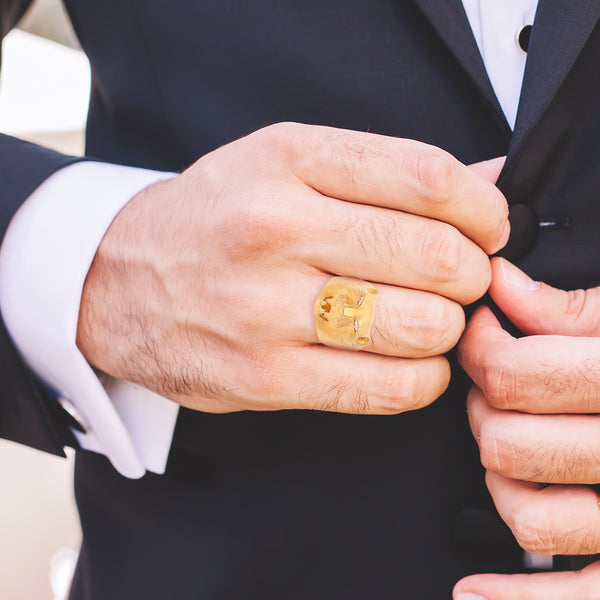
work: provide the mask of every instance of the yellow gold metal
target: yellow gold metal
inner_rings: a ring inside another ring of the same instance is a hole
[[[314,305],[314,314],[318,338],[320,342],[328,346],[345,349],[360,350],[371,344],[370,331],[373,320],[375,303],[379,291],[367,282],[357,279],[341,277],[333,277],[324,286]]]

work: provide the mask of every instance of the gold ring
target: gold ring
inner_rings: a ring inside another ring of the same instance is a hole
[[[343,277],[333,277],[325,285],[321,291],[314,305],[314,313],[317,333],[319,341],[323,344],[332,347],[344,349],[360,350],[367,347],[371,342],[370,331],[374,316],[375,302],[379,291],[369,283],[362,280]]]

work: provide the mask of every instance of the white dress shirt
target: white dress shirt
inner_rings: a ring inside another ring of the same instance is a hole
[[[164,473],[178,411],[178,405],[139,386],[112,378],[100,381],[78,350],[75,342],[80,300],[85,278],[96,251],[108,227],[121,208],[141,189],[172,174],[91,162],[82,162],[63,168],[45,181],[27,200],[13,218],[0,250],[0,308],[7,327],[17,347],[30,367],[60,394],[62,404],[79,417],[87,433],[74,432],[82,447],[105,454],[119,472],[130,478],[140,477],[147,471]],[[511,128],[515,121],[527,54],[518,45],[518,34],[524,25],[533,23],[538,0],[462,0],[494,90]]]
[[[537,8],[538,0],[463,0],[463,4],[487,71],[490,81],[510,127],[514,128],[527,55],[521,48],[518,41],[518,35],[524,26],[533,24]]]

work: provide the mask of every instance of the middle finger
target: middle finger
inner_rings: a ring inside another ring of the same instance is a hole
[[[376,282],[392,284],[437,293],[463,304],[469,303],[484,295],[491,280],[491,270],[488,257],[478,246],[452,226],[436,220],[390,209],[349,203],[322,196],[312,198],[318,206],[319,225],[313,228],[309,244],[305,246],[302,258],[309,264],[322,270]]]

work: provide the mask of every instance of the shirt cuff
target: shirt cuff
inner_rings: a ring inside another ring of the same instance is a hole
[[[164,472],[179,408],[177,404],[142,387],[109,377],[102,383],[76,346],[77,325],[83,285],[98,247],[106,231],[121,208],[142,189],[175,174],[94,162],[80,162],[62,169],[51,176],[28,198],[12,219],[0,250],[0,306],[8,331],[27,364],[77,412],[86,432],[73,431],[83,448],[105,454],[120,473],[129,478],[140,478],[148,470],[158,473]]]

